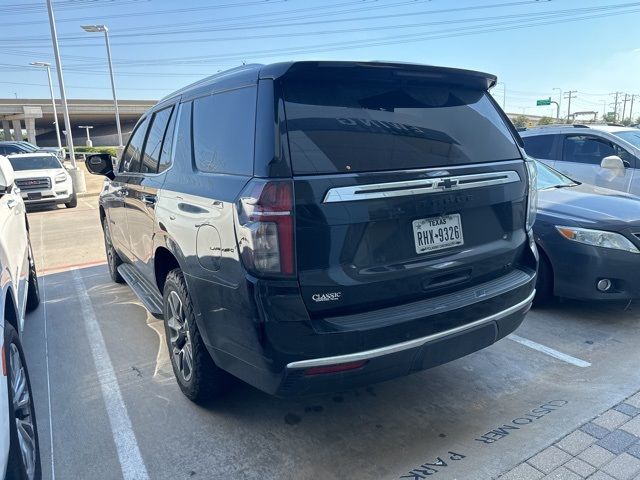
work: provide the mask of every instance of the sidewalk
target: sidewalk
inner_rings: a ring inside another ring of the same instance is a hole
[[[565,480],[640,480],[640,391],[577,429],[508,472],[500,476],[500,480],[535,480],[542,479]]]

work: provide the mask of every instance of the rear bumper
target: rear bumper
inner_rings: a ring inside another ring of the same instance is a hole
[[[515,270],[497,279],[446,295],[422,301],[350,316],[325,319],[309,319],[298,289],[294,285],[282,287],[257,282],[251,286],[256,303],[259,319],[243,322],[243,328],[230,326],[242,321],[219,321],[203,318],[200,323],[203,336],[217,365],[262,390],[278,396],[297,396],[349,389],[398,377],[445,363],[487,347],[515,330],[522,323],[534,297],[535,271],[526,268]],[[353,370],[316,374],[325,367],[353,363],[363,362]]]
[[[318,358],[290,363],[286,367],[281,384],[275,393],[280,396],[289,396],[313,394],[356,388],[405,375],[452,361],[487,347],[512,332],[522,323],[535,295],[534,290],[529,296],[514,306],[468,324],[424,337],[375,349],[338,356]],[[308,375],[312,368],[333,365],[347,364],[364,360],[365,364],[354,370],[318,375]]]

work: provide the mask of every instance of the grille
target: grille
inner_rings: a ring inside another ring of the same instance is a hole
[[[51,182],[50,178],[28,178],[26,179],[17,179],[16,184],[21,190],[26,191],[32,190],[51,189]]]

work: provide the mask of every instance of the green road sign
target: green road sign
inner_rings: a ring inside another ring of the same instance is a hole
[[[539,106],[546,106],[551,104],[551,98],[547,98],[549,99],[541,99],[537,100],[536,105]]]

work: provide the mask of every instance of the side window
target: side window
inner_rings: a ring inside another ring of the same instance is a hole
[[[625,163],[625,165],[632,168],[636,168],[636,161],[635,156],[619,145],[613,142],[613,147],[616,155],[620,157]]]
[[[176,150],[174,160],[176,164],[185,166],[186,165],[191,169],[192,159],[191,134],[192,106],[192,102],[181,104],[180,109],[180,114],[178,119],[176,141],[175,148]]]
[[[160,173],[167,169],[170,166],[173,152],[173,145],[175,134],[176,119],[180,112],[180,106],[176,106],[173,110],[165,135],[161,150],[158,171]]]
[[[149,121],[149,117],[146,117],[143,122],[139,124],[133,133],[120,163],[119,172],[122,173],[136,173],[140,171],[141,152]]]
[[[563,144],[563,160],[570,162],[594,165],[599,165],[604,157],[617,154],[612,143],[608,140],[593,136],[579,135],[573,135],[565,137]]]
[[[247,175],[253,175],[253,163],[255,128],[256,98],[256,87],[246,87],[235,90],[215,94],[194,100],[193,109],[193,140],[195,164],[198,171],[207,172]]]
[[[174,107],[170,107],[159,111],[154,114],[145,145],[141,168],[141,173],[146,173],[155,174],[158,170],[158,164],[161,152],[162,144],[166,129]]]
[[[557,135],[546,135],[539,135],[523,137],[526,153],[534,158],[552,160],[556,160],[553,150],[553,146]]]

